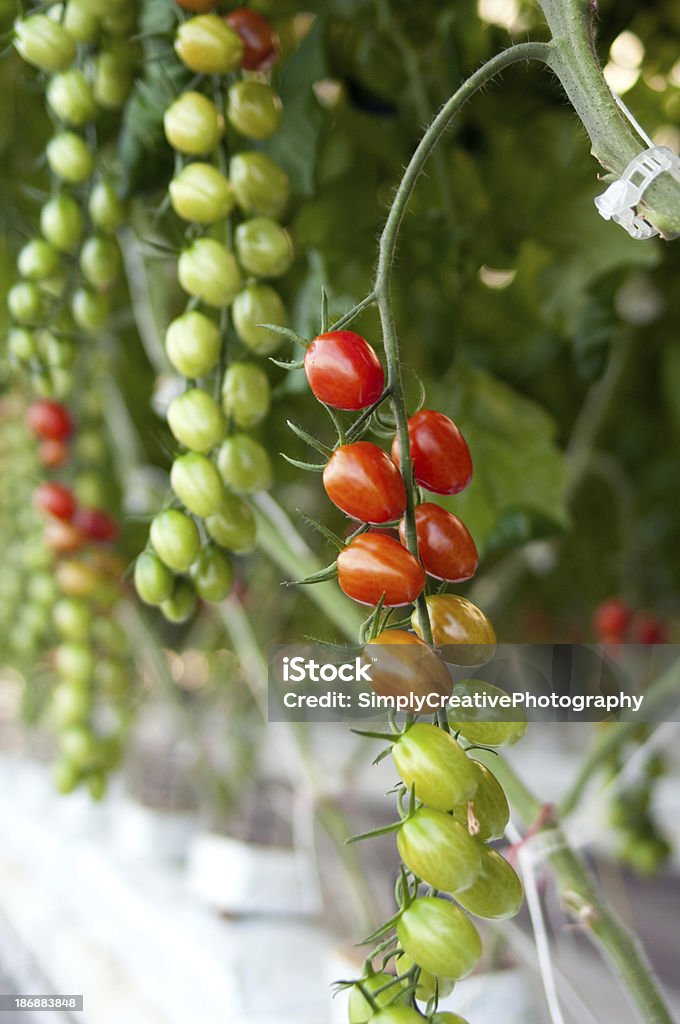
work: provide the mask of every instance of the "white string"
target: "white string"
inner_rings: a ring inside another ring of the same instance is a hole
[[[641,126],[632,113],[620,97],[615,93],[612,94],[617,105],[641,138],[645,142],[648,147],[652,148],[655,145],[653,141]]]

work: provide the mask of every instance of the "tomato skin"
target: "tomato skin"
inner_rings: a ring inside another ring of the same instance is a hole
[[[135,588],[141,600],[150,605],[159,605],[163,601],[170,597],[174,586],[174,576],[168,567],[151,550],[140,553],[135,563],[134,576]]]
[[[242,498],[230,493],[225,493],[219,509],[215,514],[208,517],[205,522],[206,529],[210,535],[221,547],[239,554],[246,554],[254,549],[256,537],[256,525],[254,516],[251,508]]]
[[[56,274],[59,268],[59,254],[48,242],[41,238],[34,238],[25,244],[20,251],[17,258],[17,266],[21,276],[35,281],[43,280]]]
[[[95,568],[83,562],[75,560],[65,560],[56,565],[55,574],[60,591],[65,595],[71,597],[83,597],[88,598],[95,595],[101,583],[101,576]]]
[[[243,43],[238,33],[216,14],[207,13],[187,20],[180,25],[177,31],[174,47],[177,54],[186,67],[201,74],[218,75],[228,74],[240,65],[244,50]]]
[[[69,33],[58,23],[42,14],[38,14],[18,20],[15,24],[15,36],[14,45],[23,59],[41,70],[48,72],[55,72],[67,67],[71,64],[76,54],[76,45]]]
[[[241,67],[246,70],[266,71],[277,61],[279,52],[278,38],[273,28],[267,19],[257,12],[246,8],[237,8],[229,13],[225,19],[228,25],[237,32],[243,43],[243,55],[241,61]]]
[[[305,354],[304,365],[306,376],[312,391],[318,400],[334,408],[354,411],[366,408],[379,398],[384,388],[384,372],[375,350],[362,336],[350,331],[335,331],[320,335],[311,342]]]
[[[72,416],[66,407],[60,403],[45,399],[39,399],[31,403],[27,413],[27,423],[30,430],[38,437],[45,440],[64,441],[71,437],[75,427]]]
[[[267,217],[257,217],[245,221],[238,226],[235,233],[235,247],[239,262],[248,273],[258,277],[280,277],[288,271],[293,260],[293,251],[290,236],[276,221]]]
[[[76,684],[88,682],[94,672],[95,658],[89,646],[83,643],[68,641],[58,645],[54,652],[54,660],[55,670],[60,677]]]
[[[113,238],[105,236],[92,236],[85,241],[81,250],[79,260],[81,269],[86,280],[95,288],[104,290],[109,288],[115,281],[120,271],[121,260],[120,251],[116,242]]]
[[[169,185],[171,203],[177,215],[186,220],[203,224],[209,224],[223,219],[229,214],[234,204],[234,196],[228,180],[217,168],[207,163],[195,162],[186,165],[172,180]]]
[[[450,811],[455,806],[473,798],[477,785],[477,776],[469,758],[451,734],[429,723],[415,723],[394,743],[392,753],[397,771],[409,790],[414,786],[416,797],[426,805],[440,811]]]
[[[241,288],[241,274],[234,255],[221,243],[209,237],[203,237],[197,239],[181,253],[178,263],[178,280],[183,289],[188,293],[200,299],[209,305],[219,307],[229,305]]]
[[[421,897],[415,899],[402,914],[397,924],[397,933],[400,945],[411,959],[434,974],[457,980],[469,974],[480,958],[482,950],[481,940],[474,926],[467,916],[454,904],[435,897]]]
[[[96,15],[90,11],[87,5],[87,0],[67,0],[62,26],[77,43],[93,43],[98,34],[99,26]]]
[[[46,93],[48,105],[57,118],[66,124],[80,127],[97,117],[97,109],[90,84],[84,72],[78,68],[71,68],[54,76],[49,82]]]
[[[372,664],[370,687],[379,695],[422,696],[433,693],[448,697],[452,690],[452,678],[445,666],[425,643],[413,634],[404,630],[395,629],[384,631],[367,643],[362,655],[362,661]],[[415,703],[412,710],[416,710]]]
[[[165,341],[166,352],[173,367],[181,374],[190,379],[204,376],[212,371],[218,363],[221,349],[221,338],[218,326],[204,314],[194,310],[185,313],[171,322],[166,332]]]
[[[461,1015],[452,1012],[446,1011],[447,1012],[437,1013],[431,1018],[431,1024],[469,1024]]]
[[[109,110],[117,110],[123,107],[132,89],[134,82],[134,68],[129,58],[129,54],[118,47],[113,46],[109,49],[99,51],[95,61],[95,74],[93,87],[95,100],[100,107]]]
[[[83,232],[83,218],[79,205],[73,197],[67,194],[61,194],[48,201],[42,208],[40,215],[40,225],[42,233],[49,243],[61,252],[72,253],[77,247]]]
[[[110,298],[104,293],[94,289],[81,287],[74,292],[71,302],[71,313],[78,327],[87,332],[96,332],[104,326],[108,319],[110,311]]]
[[[229,89],[227,105],[227,116],[234,129],[245,137],[260,140],[270,137],[280,129],[282,117],[282,106],[280,98],[268,84],[251,80],[243,80],[236,83]]]
[[[199,13],[207,12],[214,9],[221,0],[177,0],[178,4],[184,9]]]
[[[374,1011],[358,986],[354,986],[349,990],[348,1013],[349,1024],[367,1024],[374,1019]],[[394,981],[394,976],[382,971],[362,978],[362,984],[371,995],[384,986]],[[397,991],[396,984],[374,997],[378,1006],[383,1007],[393,999]]]
[[[231,160],[229,167],[229,178],[239,207],[245,214],[278,218],[284,210],[290,196],[290,182],[287,174],[275,161],[265,154],[257,151],[237,153]]]
[[[247,435],[238,433],[226,438],[219,450],[217,461],[219,472],[224,482],[230,489],[238,494],[246,494],[269,489],[272,481],[272,470],[270,458],[266,450],[259,442]]]
[[[175,149],[189,155],[199,156],[212,152],[215,148],[222,133],[220,118],[215,104],[201,93],[189,91],[184,93],[166,109],[163,120],[165,133],[168,142]]]
[[[668,643],[668,631],[665,623],[656,616],[648,612],[639,612],[634,615],[630,627],[633,642],[647,645]]]
[[[467,889],[476,881],[480,870],[480,857],[478,845],[463,826],[448,814],[426,807],[419,807],[410,818],[405,820],[397,835],[397,845],[402,861],[422,880],[437,889],[452,893]]]
[[[34,323],[42,318],[43,306],[41,293],[37,285],[32,282],[24,281],[18,281],[9,291],[7,297],[7,305],[12,318],[19,323]]]
[[[412,555],[391,537],[375,533],[365,533],[356,538],[339,553],[338,560],[338,581],[343,592],[356,601],[363,604],[376,605],[383,598],[385,607],[396,607],[413,602],[425,586],[425,574],[422,567]]]
[[[38,486],[34,492],[33,498],[35,506],[39,511],[62,520],[69,521],[73,518],[76,508],[76,503],[72,493],[67,487],[54,482],[44,482]]]
[[[514,916],[520,908],[523,900],[523,887],[518,875],[504,857],[494,849],[479,842],[479,850],[481,859],[479,877],[465,892],[455,894],[457,901],[470,912],[479,917],[497,920],[504,919]]]
[[[453,582],[458,582],[469,579],[475,574],[478,564],[478,554],[473,538],[460,519],[434,503],[427,502],[416,506],[415,515],[419,557],[427,573],[437,579]],[[405,520],[401,519],[399,530],[400,540],[406,547],[406,531]]]
[[[74,519],[74,523],[85,537],[90,540],[102,543],[115,543],[120,535],[120,527],[116,519],[100,508],[82,508],[77,510]]]
[[[362,441],[341,446],[333,453],[323,472],[323,483],[329,499],[349,517],[375,525],[394,521],[403,514],[406,504],[406,493],[403,479],[396,466],[384,450],[369,442]]]
[[[64,639],[83,642],[87,640],[92,626],[92,612],[87,603],[81,599],[73,598],[60,598],[55,604],[52,610],[52,619],[57,630]]]
[[[270,404],[270,388],[268,376],[259,366],[251,362],[233,362],[226,370],[222,385],[222,404],[225,414],[232,419],[238,427],[250,428],[258,424],[267,414]]]
[[[449,661],[454,664],[471,665],[483,664],[491,658],[495,650],[496,636],[491,623],[480,609],[467,599],[456,595],[443,594],[427,596],[427,603],[435,647],[440,648],[445,661]],[[420,636],[420,626],[418,618],[414,613],[412,620],[413,627]]]
[[[459,707],[450,709],[449,716],[452,727],[472,743],[493,747],[513,745],[523,737],[527,730],[527,721],[523,710],[518,708],[502,708],[497,705],[495,709],[482,709]],[[454,694],[461,696],[484,693],[497,698],[501,697],[504,691],[484,681],[469,679],[455,683]]]
[[[104,180],[98,182],[92,190],[88,203],[88,210],[91,221],[96,229],[105,234],[113,234],[124,224],[126,207],[124,201],[119,197],[114,185],[110,182]]]
[[[198,555],[200,548],[200,537],[195,523],[190,517],[176,509],[168,509],[155,516],[151,523],[150,534],[151,545],[158,556],[167,567],[179,572],[188,570]]]
[[[171,485],[176,495],[189,511],[202,517],[213,514],[219,509],[224,493],[222,482],[215,464],[205,456],[192,451],[176,458],[173,463],[170,476]]]
[[[48,164],[51,170],[57,177],[70,184],[80,184],[87,180],[93,172],[94,166],[94,158],[85,141],[81,136],[69,131],[63,131],[54,136],[46,146],[46,155]]]
[[[423,1018],[417,1011],[409,1007],[405,1006],[394,1005],[381,1010],[376,1014],[370,1018],[370,1024],[422,1024]]]
[[[40,444],[38,450],[38,455],[41,465],[47,468],[57,468],[65,463],[69,457],[69,447],[65,442],[52,440],[43,440]]]
[[[190,570],[191,578],[196,591],[201,598],[212,603],[219,603],[227,597],[232,588],[234,580],[234,573],[230,562],[221,550],[214,545],[210,545],[203,548]]]
[[[462,434],[450,418],[435,410],[421,410],[408,420],[408,429],[412,463],[416,482],[431,492],[450,495],[460,492],[469,484],[472,476],[472,462],[468,446]],[[399,443],[396,435],[392,447],[392,458],[399,466]]]
[[[178,624],[185,622],[194,614],[197,602],[196,594],[192,586],[187,580],[177,579],[171,595],[160,604],[161,612],[168,621]]]
[[[46,524],[43,531],[43,545],[49,550],[60,556],[64,554],[72,553],[81,549],[85,542],[84,538],[79,529],[71,522],[56,518],[52,518]]]
[[[191,388],[172,400],[167,410],[167,420],[173,436],[190,450],[201,453],[208,452],[221,442],[226,432],[226,422],[220,406],[208,392],[198,388]]]
[[[279,334],[259,325],[268,323],[278,326],[286,326],[288,322],[287,312],[280,296],[269,284],[257,283],[246,287],[235,296],[231,309],[234,327],[239,338],[249,349],[259,355],[268,355],[275,351],[283,343],[283,337]]]
[[[471,763],[474,767],[477,774],[478,782],[477,789],[471,802],[471,809],[479,829],[474,833],[476,839],[485,842],[502,838],[509,820],[509,806],[503,789],[491,770],[481,763],[471,759]],[[468,827],[468,803],[454,806],[453,817],[464,826]]]
[[[415,992],[416,998],[424,1002],[428,1001],[437,993],[440,999],[451,993],[456,985],[454,980],[435,975],[421,968],[419,974]],[[395,959],[395,968],[398,974],[405,974],[413,965],[413,961],[403,953]]]

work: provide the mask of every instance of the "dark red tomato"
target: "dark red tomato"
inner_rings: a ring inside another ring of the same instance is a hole
[[[85,537],[92,541],[104,543],[113,543],[118,539],[120,531],[118,523],[115,519],[103,510],[95,508],[82,508],[77,511],[73,521]]]
[[[606,637],[621,640],[631,621],[632,612],[628,604],[619,598],[611,598],[601,603],[596,609],[593,616],[593,630],[599,639]]]
[[[73,518],[76,508],[76,503],[72,493],[67,487],[54,482],[47,482],[39,485],[34,492],[33,498],[36,508],[41,512],[62,520],[69,521]]]
[[[246,8],[239,8],[227,14],[225,21],[240,37],[244,46],[244,51],[240,66],[246,70],[266,71],[278,60],[279,50],[279,43],[277,35],[272,26],[267,19],[257,12]]]
[[[408,428],[412,461],[416,482],[428,490],[440,494],[455,494],[463,490],[469,483],[472,475],[472,463],[470,453],[464,437],[450,418],[435,410],[421,410],[409,419]],[[399,466],[399,444],[396,436],[392,448],[392,458]]]
[[[403,514],[406,504],[406,495],[404,483],[398,469],[384,450],[369,442],[364,441],[339,447],[333,454],[323,472],[323,482],[329,498],[335,505],[352,518],[372,524],[380,524],[393,521]]]
[[[59,441],[64,441],[70,437],[74,429],[74,423],[70,413],[61,403],[50,400],[40,399],[31,403],[27,415],[27,422],[30,429],[35,435],[43,439]]]
[[[460,519],[434,503],[427,502],[417,506],[415,512],[419,557],[427,573],[438,579],[453,582],[459,582],[471,578],[476,571],[478,564],[478,554],[473,538]],[[406,546],[405,520],[401,519],[399,533],[402,544]]]
[[[373,348],[361,335],[348,331],[335,331],[318,336],[311,343],[306,353],[304,361],[306,375],[311,388],[318,400],[332,407],[344,410],[358,410],[368,407],[380,397],[384,388],[384,374],[382,366]]]
[[[354,600],[364,604],[377,605],[383,595],[385,607],[394,607],[412,603],[423,590],[425,583],[425,573],[419,562],[397,541],[382,534],[365,533],[356,538],[338,555],[338,576],[341,589]]]
[[[640,612],[634,616],[631,625],[631,638],[633,642],[641,644],[663,644],[668,643],[668,631],[663,621],[653,614],[645,612]]]
[[[64,464],[67,460],[69,456],[69,448],[66,442],[46,439],[40,442],[38,450],[38,457],[41,465],[47,468],[56,468]]]

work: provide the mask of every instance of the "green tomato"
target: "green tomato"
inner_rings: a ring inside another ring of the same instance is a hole
[[[191,584],[183,579],[178,579],[170,597],[161,603],[160,608],[165,618],[169,621],[177,624],[187,621],[195,612],[197,601],[196,594]]]
[[[462,825],[448,814],[426,807],[420,807],[402,824],[397,836],[397,844],[400,855],[406,866],[425,882],[437,889],[453,893],[469,888],[476,880],[480,870],[480,857],[478,845]]]
[[[279,277],[287,272],[293,262],[293,252],[290,236],[276,221],[265,217],[258,217],[246,221],[239,225],[235,233],[235,247],[239,262],[247,272],[258,277]]]
[[[68,125],[80,127],[95,119],[97,115],[97,108],[90,83],[83,71],[78,68],[71,68],[52,77],[47,87],[46,96],[49,107],[58,119]]]
[[[446,1011],[447,1012],[437,1013],[431,1018],[431,1024],[469,1024],[461,1015],[455,1013]]]
[[[219,361],[221,349],[220,331],[216,324],[204,314],[196,311],[189,311],[173,321],[168,328],[165,338],[166,353],[173,367],[181,374],[190,379],[202,377],[211,372]]]
[[[114,283],[120,272],[121,259],[119,247],[113,238],[102,236],[94,236],[87,239],[81,250],[79,260],[81,269],[85,278],[90,284],[99,289],[107,289]]]
[[[253,363],[235,362],[230,365],[225,373],[222,386],[222,404],[226,415],[232,419],[236,425],[242,428],[250,428],[258,424],[267,414],[270,404],[270,389],[268,377],[262,369]]]
[[[53,174],[69,184],[81,184],[91,176],[94,166],[94,158],[85,141],[81,136],[69,131],[64,131],[54,136],[46,146],[46,155],[48,164]]]
[[[376,1014],[370,1018],[370,1024],[422,1024],[423,1020],[422,1015],[415,1010],[409,1007],[396,1005],[381,1010]]]
[[[15,33],[14,45],[24,60],[45,72],[55,72],[67,67],[72,63],[76,55],[76,46],[74,40],[61,25],[44,15],[37,14],[23,19],[17,20],[14,27]]]
[[[450,712],[451,727],[454,731],[459,732],[471,743],[492,747],[507,746],[513,745],[523,737],[527,729],[527,721],[524,712],[517,708],[508,709],[497,705],[496,708],[459,707]],[[488,683],[479,680],[470,679],[456,682],[452,696],[459,698],[469,697],[474,699],[477,694],[485,694],[496,699],[504,696],[504,691]]]
[[[100,771],[89,773],[86,778],[85,783],[89,794],[92,799],[98,802],[102,800],[105,796],[108,788],[108,782],[105,773]]]
[[[71,313],[76,324],[82,331],[95,333],[107,323],[110,312],[110,300],[107,294],[90,288],[80,287],[74,293],[71,300]]]
[[[95,682],[97,690],[112,700],[118,700],[126,696],[130,689],[130,672],[127,663],[113,657],[99,658],[95,672]]]
[[[362,985],[371,995],[384,986],[389,984],[392,986],[374,997],[378,1007],[384,1007],[394,998],[397,991],[394,976],[382,971],[367,976],[362,979]],[[349,1024],[367,1024],[375,1019],[373,1009],[362,993],[359,987],[355,985],[349,990],[348,1017]]]
[[[83,231],[83,218],[79,205],[72,196],[64,194],[55,197],[47,202],[42,208],[40,216],[40,224],[42,233],[49,243],[61,252],[72,253],[78,247]]]
[[[88,682],[92,676],[95,665],[95,660],[92,651],[84,642],[69,641],[60,644],[55,650],[54,655],[55,670],[59,676],[75,684],[79,683],[83,684]]]
[[[135,587],[138,595],[143,602],[152,605],[159,605],[171,595],[174,585],[174,576],[168,567],[153,552],[144,551],[138,557],[135,563],[134,576]]]
[[[55,627],[63,638],[71,641],[84,642],[88,639],[92,623],[92,611],[87,602],[79,598],[63,597],[54,605],[52,616]]]
[[[172,147],[180,152],[197,156],[212,152],[216,148],[222,133],[222,128],[219,115],[215,104],[201,93],[189,91],[184,93],[166,110],[163,121],[166,139]]]
[[[110,483],[102,478],[101,474],[94,472],[85,472],[78,475],[74,480],[73,489],[78,504],[88,507],[105,507],[111,501],[111,492]]]
[[[114,234],[126,220],[126,204],[119,196],[114,185],[108,181],[100,181],[93,187],[88,203],[88,212],[94,227],[104,234]]]
[[[189,511],[196,515],[203,517],[216,513],[220,507],[224,493],[224,489],[220,475],[214,463],[204,455],[192,451],[176,458],[173,463],[170,476],[171,485],[176,495]]]
[[[238,494],[246,494],[269,489],[272,481],[272,466],[267,451],[259,442],[244,434],[236,434],[226,438],[220,448],[217,460],[218,468],[223,480],[227,486]]]
[[[223,601],[228,595],[233,585],[234,575],[231,564],[223,552],[213,544],[203,548],[190,570],[191,578],[197,593],[204,600],[215,603]]]
[[[68,682],[62,682],[53,689],[51,700],[51,715],[59,727],[69,726],[87,721],[92,711],[92,699],[88,688],[81,685]]]
[[[59,253],[50,243],[41,238],[31,240],[23,246],[19,253],[17,261],[18,270],[22,277],[35,281],[41,281],[56,274],[59,269],[60,263]]]
[[[167,411],[167,418],[170,429],[176,440],[194,452],[207,453],[221,442],[226,433],[226,422],[220,406],[208,392],[198,388],[191,388],[171,401]]]
[[[238,154],[231,159],[229,167],[229,177],[236,200],[241,210],[246,214],[278,218],[286,207],[290,193],[290,183],[287,174],[277,163],[264,153],[253,151]]]
[[[481,859],[479,877],[465,892],[456,893],[456,899],[465,909],[479,917],[493,919],[504,919],[514,916],[520,908],[523,900],[523,889],[521,881],[514,870],[501,854],[479,842],[479,850]]]
[[[38,606],[52,609],[54,604],[57,599],[59,594],[55,579],[51,574],[45,573],[39,573],[30,577],[28,582],[27,591],[28,598]]]
[[[37,343],[35,334],[31,331],[25,328],[15,327],[10,330],[7,341],[8,350],[11,356],[19,362],[29,362],[37,355]]]
[[[459,980],[469,974],[480,958],[482,950],[481,939],[473,924],[459,908],[443,899],[432,897],[415,898],[401,915],[397,924],[397,936],[400,945],[410,959],[435,975]]]
[[[470,821],[468,807],[477,823],[478,830],[473,833],[477,839],[485,842],[501,838],[509,821],[509,806],[501,785],[491,771],[484,765],[476,761],[470,760],[477,775],[477,788],[470,805],[461,804],[453,808],[453,817],[467,827]]]
[[[221,18],[214,14],[204,14],[189,19],[182,23],[177,32],[174,44],[175,51],[180,59],[188,68],[201,74],[216,75],[223,75],[239,68],[242,59],[244,47],[240,36]]]
[[[40,331],[38,335],[39,351],[42,355],[45,366],[52,368],[68,369],[72,367],[76,357],[76,348],[72,340],[67,338],[58,338],[48,331]]]
[[[127,635],[124,629],[120,623],[109,616],[100,616],[94,620],[92,631],[92,637],[94,641],[109,650],[115,650],[124,648],[127,642]]]
[[[98,759],[99,751],[97,742],[89,728],[81,724],[75,724],[64,730],[59,737],[59,743],[63,756],[77,769],[82,770],[95,763]]]
[[[77,43],[93,43],[97,36],[99,27],[97,16],[89,9],[88,0],[68,0],[65,9],[63,21],[63,27]]]
[[[229,305],[237,294],[241,286],[241,274],[234,255],[225,246],[213,239],[206,237],[197,239],[181,253],[178,263],[178,275],[179,283],[186,292],[200,299],[209,305],[219,307]]]
[[[167,509],[156,516],[152,521],[150,531],[150,541],[154,550],[162,562],[169,568],[179,572],[188,570],[198,555],[200,548],[200,536],[194,520],[184,513],[176,509]]]
[[[78,767],[65,757],[61,757],[55,763],[52,770],[52,776],[55,787],[60,794],[65,795],[74,791],[77,787],[80,781],[80,771]]]
[[[409,790],[415,786],[415,796],[428,806],[441,811],[449,811],[455,806],[473,798],[477,784],[477,776],[474,766],[461,747],[451,735],[442,729],[427,723],[415,723],[393,744],[392,753],[397,771]]]
[[[283,336],[260,325],[271,324],[278,326],[287,326],[288,318],[284,304],[278,293],[268,284],[253,284],[240,291],[233,301],[231,313],[234,327],[239,338],[249,349],[259,355],[268,355],[275,351],[283,343]]]
[[[107,110],[119,110],[124,106],[132,90],[134,82],[134,70],[127,53],[121,47],[108,50],[102,50],[95,59],[93,91],[95,100],[99,106]]]
[[[186,220],[204,224],[209,224],[223,219],[228,216],[234,206],[234,197],[228,180],[217,168],[207,163],[197,162],[188,164],[173,178],[169,185],[171,204],[177,215]]]
[[[227,116],[234,129],[247,138],[261,140],[269,137],[280,129],[282,117],[282,104],[279,96],[268,84],[250,79],[246,79],[237,82],[229,88],[227,106]]]
[[[41,317],[43,306],[42,297],[38,286],[31,282],[19,282],[12,287],[7,296],[7,304],[11,317],[19,323],[37,322]]]
[[[256,538],[256,527],[255,520],[252,510],[244,500],[233,494],[225,493],[220,509],[217,513],[208,517],[205,522],[206,529],[210,535],[220,546],[237,554],[246,554],[254,549]]]
[[[416,998],[426,1003],[437,994],[439,998],[449,995],[455,987],[455,980],[438,976],[420,968],[415,991]],[[406,974],[413,966],[413,962],[406,954],[402,954],[395,959],[395,967],[399,975]]]

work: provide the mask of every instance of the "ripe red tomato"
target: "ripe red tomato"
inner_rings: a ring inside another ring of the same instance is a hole
[[[56,468],[64,464],[67,460],[69,456],[69,449],[66,442],[46,439],[40,442],[38,450],[38,457],[41,465],[47,468]]]
[[[435,578],[452,582],[458,582],[472,578],[478,566],[478,556],[474,540],[460,519],[434,503],[427,502],[417,506],[415,512],[419,556],[427,573]],[[399,527],[400,541],[406,546],[405,522],[403,518]]]
[[[74,517],[74,522],[84,536],[93,541],[104,543],[114,543],[119,538],[120,530],[118,522],[105,511],[95,508],[82,508],[77,511]]]
[[[62,520],[68,521],[72,519],[76,510],[76,503],[72,493],[67,487],[54,482],[46,482],[39,485],[36,489],[33,496],[35,507],[41,512]]]
[[[450,418],[435,410],[421,410],[409,419],[408,428],[412,462],[417,483],[434,493],[445,494],[455,494],[463,490],[469,483],[472,475],[472,463],[470,453],[464,437]],[[392,458],[399,466],[399,444],[396,436],[392,448]]]
[[[27,413],[27,421],[29,429],[37,436],[43,439],[59,441],[64,441],[70,437],[74,429],[74,423],[70,413],[61,403],[45,399],[40,399],[32,402]]]
[[[245,8],[237,8],[226,16],[225,21],[240,37],[244,46],[244,51],[240,66],[246,70],[266,71],[277,61],[279,54],[279,43],[277,35],[269,21],[258,12]]]
[[[644,612],[640,612],[633,617],[631,624],[631,637],[633,642],[641,644],[663,644],[668,643],[668,632],[665,624],[656,616],[651,613]]]
[[[323,483],[330,500],[347,515],[355,519],[372,524],[381,524],[396,520],[403,514],[406,504],[406,493],[403,480],[397,468],[385,451],[374,444],[364,441],[339,447],[333,454],[323,472]]]
[[[304,362],[306,376],[313,392],[318,400],[332,407],[345,410],[359,410],[369,406],[379,398],[384,388],[384,370],[372,346],[362,336],[350,331],[336,331],[318,336],[311,343],[306,352]]]
[[[606,637],[621,640],[631,622],[632,612],[628,604],[619,598],[611,598],[601,603],[596,609],[593,616],[593,630],[599,639]]]
[[[219,1],[220,0],[177,0],[180,6],[187,10],[199,13],[210,11],[216,7]]]
[[[365,533],[354,539],[338,556],[338,574],[340,587],[349,597],[363,604],[376,605],[384,594],[384,605],[389,608],[412,603],[421,592],[425,584],[425,573],[419,562],[397,541],[383,534]]]

